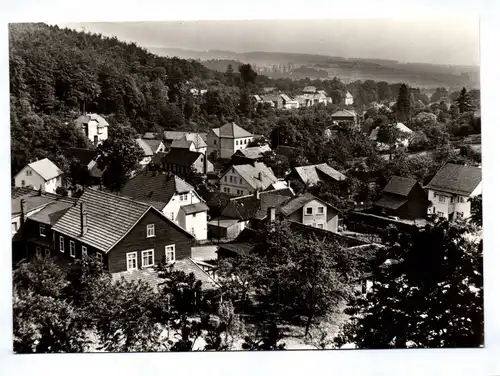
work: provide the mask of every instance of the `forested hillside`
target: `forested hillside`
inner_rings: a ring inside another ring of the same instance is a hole
[[[213,78],[213,72],[196,62],[173,58],[158,57],[132,43],[124,43],[115,38],[105,38],[99,35],[84,33],[43,24],[11,24],[9,34],[12,152],[17,158],[16,163],[24,163],[31,158],[49,156],[55,157],[68,146],[83,146],[86,141],[71,125],[64,124],[75,119],[84,108],[89,112],[96,112],[107,115],[113,114],[109,122],[130,123],[139,133],[148,130],[155,126],[176,126],[184,124],[184,112],[187,101],[183,83],[189,80],[200,80]]]

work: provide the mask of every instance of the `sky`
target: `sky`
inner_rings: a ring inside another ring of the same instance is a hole
[[[59,26],[100,33],[128,41],[133,41],[144,47],[163,47],[189,49],[203,51],[214,49],[242,52],[260,51],[273,52],[288,52],[350,57],[391,59],[403,62],[417,62],[460,65],[479,65],[479,20],[474,17],[447,18],[403,19],[279,20],[198,21],[136,22],[106,23],[58,23]]]

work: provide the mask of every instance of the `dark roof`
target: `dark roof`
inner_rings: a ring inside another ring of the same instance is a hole
[[[30,189],[32,190],[21,191],[17,191],[14,195],[15,196],[11,201],[11,214],[16,215],[21,213],[21,200],[25,199],[24,200],[24,207],[25,213],[29,213],[29,212],[42,207],[56,200],[61,197],[57,195],[44,193],[42,195],[38,190]]]
[[[283,189],[278,191],[268,191],[260,193],[258,199],[255,195],[251,195],[235,198],[230,200],[222,212],[222,216],[230,218],[235,218],[240,220],[257,219],[264,219],[267,215],[267,211],[269,207],[275,207],[279,206],[295,195],[288,189]]]
[[[222,209],[226,206],[233,196],[227,193],[217,191],[215,192],[207,192],[202,196],[206,202],[206,203],[209,207]]]
[[[309,193],[305,193],[295,197],[291,199],[279,209],[279,212],[285,216],[289,216],[290,215],[301,208],[308,203],[314,200],[316,200],[339,212],[339,210],[327,203],[313,195]]]
[[[397,176],[392,176],[389,182],[383,190],[383,192],[390,193],[406,197],[410,192],[415,185],[419,183],[416,180],[409,178]]]
[[[136,224],[148,211],[153,210],[165,220],[191,238],[194,237],[164,216],[161,212],[149,205],[142,203],[123,197],[89,188],[84,191],[75,206],[71,207],[59,220],[54,226],[53,230],[76,239],[80,241],[104,252],[110,251]],[[82,236],[80,230],[80,203],[86,202],[88,232]]]
[[[120,192],[120,195],[129,197],[141,201],[153,202],[167,204],[176,193],[185,193],[190,191],[194,191],[194,187],[193,187],[182,179],[173,174],[169,176],[169,175],[159,172],[155,172],[143,170],[127,182]]]
[[[74,206],[77,200],[75,199],[64,198],[50,203],[43,208],[39,211],[29,217],[29,219],[38,222],[50,225],[54,225],[72,206]]]
[[[90,162],[96,158],[97,154],[97,150],[93,149],[77,148],[71,148],[67,151],[66,156],[68,158],[75,158],[81,164],[87,166]]]
[[[205,203],[201,202],[199,203],[198,203],[182,206],[181,209],[182,210],[188,215],[191,214],[206,211],[208,211],[209,208],[208,207]]]
[[[482,181],[482,173],[481,168],[471,166],[467,166],[450,163],[446,163],[436,174],[426,188],[439,191],[468,196],[471,194]]]
[[[193,152],[185,149],[174,148],[164,155],[162,159],[164,163],[170,163],[176,165],[186,166],[189,167],[193,165],[196,161],[202,154],[197,152]]]
[[[375,203],[373,204],[376,206],[393,210],[395,210],[399,208],[406,203],[407,203],[407,199],[402,197],[390,194],[386,194],[379,200]]]
[[[225,250],[235,254],[243,256],[247,256],[252,252],[255,247],[254,245],[246,243],[225,243],[227,244],[223,244],[219,245],[219,250],[216,251],[217,253],[221,250]]]
[[[323,176],[327,176],[334,180],[339,181],[345,180],[346,176],[333,168],[326,163],[321,163],[323,164],[300,166],[294,168],[296,172],[300,178],[305,184],[310,185],[314,185],[321,181]]]

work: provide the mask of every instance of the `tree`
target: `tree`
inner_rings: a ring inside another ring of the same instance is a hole
[[[403,233],[391,228],[383,237],[388,250],[379,259],[379,265],[385,265],[375,269],[373,279],[373,288],[365,297],[359,296],[351,300],[345,312],[352,316],[350,322],[344,326],[336,344],[355,343],[358,348],[457,347],[473,347],[482,345],[484,330],[483,303],[482,241],[477,241],[467,235],[474,234],[474,230],[466,223],[449,223],[441,218],[437,223],[411,233]],[[396,260],[392,262],[384,262],[384,260]]]
[[[446,88],[440,87],[441,88],[437,88],[435,92],[432,95],[430,99],[431,102],[438,102],[440,101],[442,97],[448,97],[449,94],[447,89]]]
[[[240,75],[244,84],[245,87],[249,84],[254,84],[258,75],[253,69],[251,65],[249,64],[241,64],[239,68]]]
[[[471,204],[471,215],[470,220],[475,224],[480,227],[482,227],[483,222],[482,213],[482,195],[479,195],[474,197],[469,199],[469,200]]]
[[[234,72],[233,68],[231,64],[228,64],[226,71],[224,75],[225,77],[225,81],[226,85],[231,86],[234,84]]]
[[[390,159],[392,159],[395,148],[397,147],[401,140],[404,136],[402,132],[398,129],[396,124],[387,124],[379,127],[379,130],[377,134],[377,141],[384,144],[388,145],[389,149]]]
[[[411,116],[411,92],[406,84],[401,84],[398,95],[396,105],[396,110],[397,116],[399,121],[408,121]]]
[[[250,92],[246,89],[242,89],[241,92],[239,104],[238,108],[240,113],[247,117],[251,117],[252,114],[254,110],[254,108],[250,94]]]
[[[473,110],[473,106],[471,103],[469,95],[464,86],[460,92],[460,93],[456,101],[460,114]]]
[[[144,157],[144,152],[138,145],[133,137],[134,132],[129,126],[117,126],[110,130],[110,136],[97,149],[97,162],[99,167],[103,172],[102,180],[105,187],[112,191],[119,191],[130,177],[132,173],[138,166],[139,162]]]

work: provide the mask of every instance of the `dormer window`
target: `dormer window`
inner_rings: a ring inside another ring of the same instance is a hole
[[[148,224],[147,227],[147,235],[148,239],[150,237],[154,237],[155,235],[155,225],[153,224]]]
[[[26,169],[26,176],[32,176],[32,170],[28,169],[27,171]]]
[[[188,195],[187,193],[185,194],[181,194],[180,197],[180,201],[187,201],[188,199]]]

